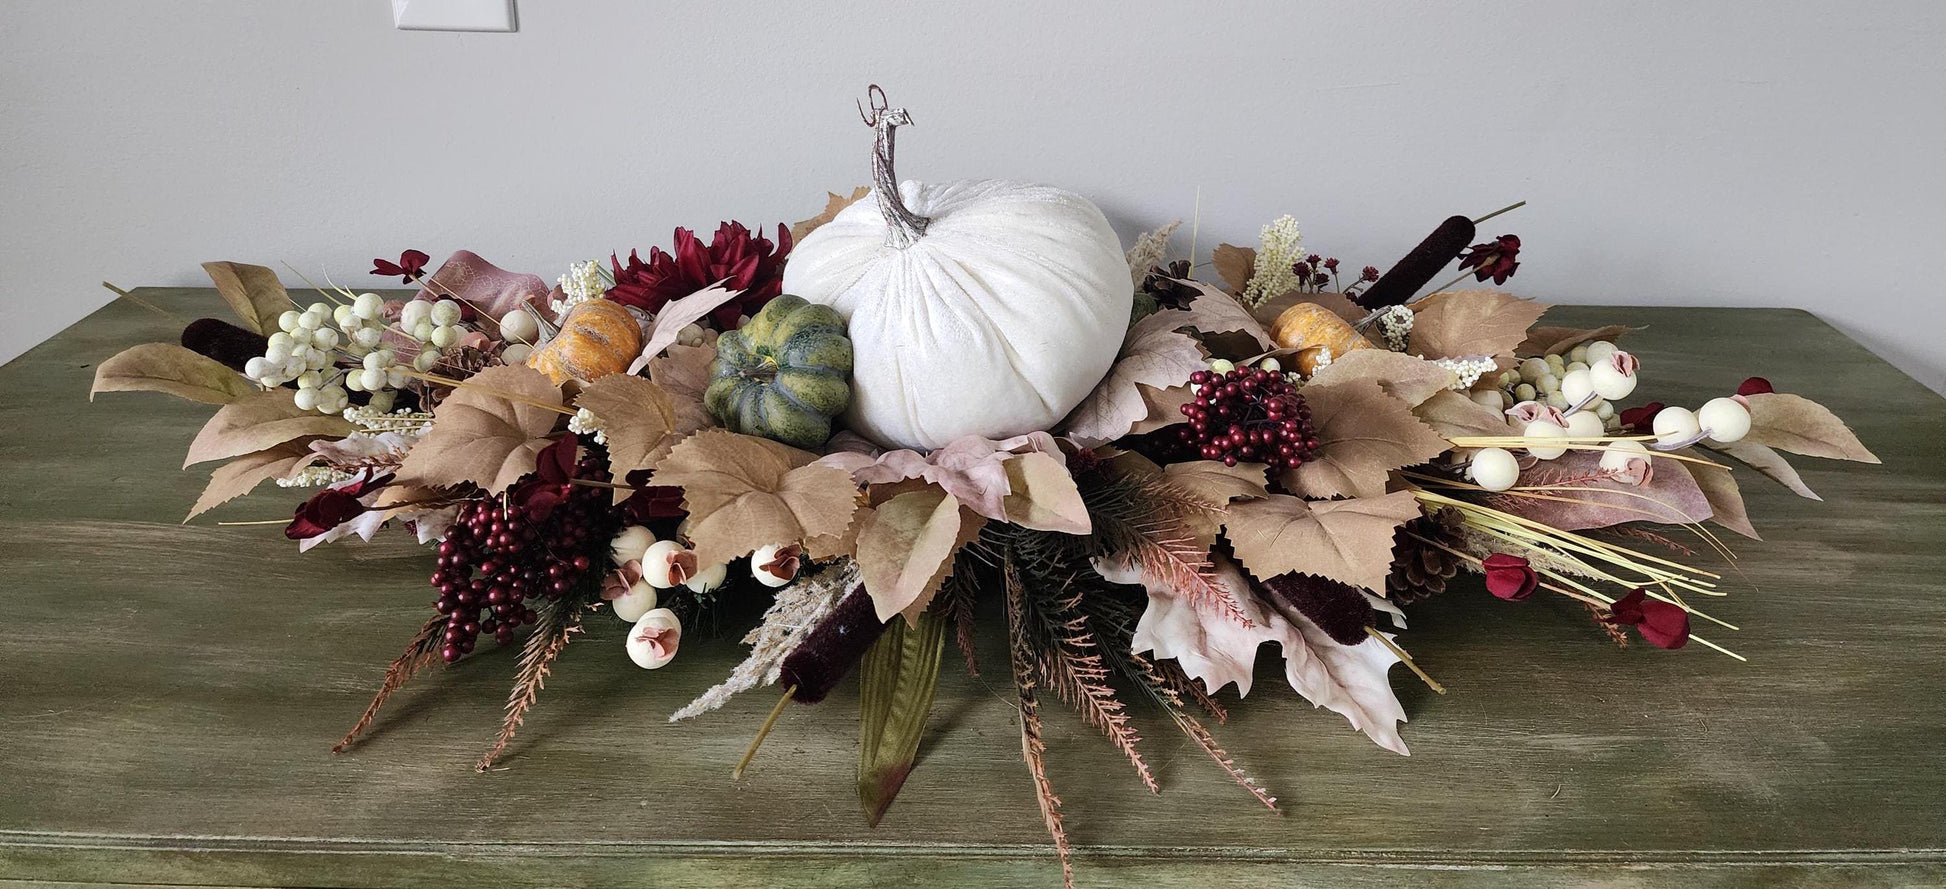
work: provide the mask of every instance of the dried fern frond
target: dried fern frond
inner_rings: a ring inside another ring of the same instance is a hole
[[[719,708],[736,694],[759,686],[777,683],[783,663],[803,642],[811,630],[829,616],[839,601],[860,584],[857,566],[848,558],[813,574],[803,576],[778,591],[773,604],[742,641],[753,648],[726,680],[711,688],[669,717],[670,723],[691,718]]]
[[[1167,689],[1181,699],[1191,700],[1220,724],[1227,723],[1227,709],[1208,693],[1203,683],[1189,676],[1175,659],[1149,661],[1150,668]]]
[[[1088,620],[1105,644],[1101,649],[1108,665],[1143,691],[1151,701],[1168,715],[1177,727],[1250,794],[1273,811],[1278,811],[1275,798],[1255,779],[1242,770],[1201,723],[1187,712],[1177,686],[1187,686],[1220,715],[1222,709],[1172,662],[1153,661],[1132,652],[1131,643],[1136,617],[1133,606],[1104,590],[1085,599]],[[1173,670],[1181,679],[1171,678],[1168,670]]]
[[[1173,588],[1191,602],[1248,626],[1251,622],[1230,592],[1217,582],[1207,539],[1196,533],[1193,522],[1212,522],[1224,511],[1160,477],[1127,476],[1082,487],[1083,502],[1088,506],[1093,530],[1094,555],[1126,561]]]
[[[1102,652],[1080,607],[1086,585],[1069,580],[1022,579],[1020,623],[1030,645],[1040,684],[1052,690],[1058,699],[1080,712],[1086,722],[1099,730],[1125,755],[1151,793],[1160,791],[1152,770],[1139,751],[1140,735],[1129,722],[1129,715],[1110,683]]]
[[[507,748],[524,719],[525,714],[535,702],[555,661],[573,636],[583,630],[582,621],[585,609],[583,598],[571,593],[558,599],[542,602],[535,627],[523,646],[514,687],[510,694],[502,727],[493,745],[476,764],[476,771],[486,772]]]
[[[1002,568],[1009,627],[1009,648],[1013,677],[1020,708],[1022,753],[1035,785],[1036,801],[1055,846],[1062,870],[1065,889],[1073,889],[1074,883],[1071,851],[1066,835],[1058,797],[1054,793],[1045,768],[1045,745],[1042,739],[1036,687],[1035,655],[1023,612],[1026,593],[1013,564],[1009,561]]]
[[[957,556],[962,561],[944,582],[933,607],[951,618],[954,624],[956,643],[964,660],[968,674],[977,677],[979,673],[975,651],[975,607],[979,585],[975,569],[978,561],[963,552]]]
[[[447,625],[447,616],[439,615],[429,620],[408,643],[403,653],[388,666],[381,686],[360,718],[341,740],[332,749],[333,754],[345,752],[357,738],[371,726],[380,710],[391,695],[436,658],[440,643]]]

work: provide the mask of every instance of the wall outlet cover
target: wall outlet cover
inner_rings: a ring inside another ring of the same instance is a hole
[[[512,32],[517,30],[514,0],[391,0],[396,28],[402,30],[425,30],[491,32]]]

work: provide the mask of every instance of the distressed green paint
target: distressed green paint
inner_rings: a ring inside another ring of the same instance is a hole
[[[1059,875],[1030,793],[995,632],[986,634],[982,678],[944,669],[921,763],[880,828],[867,829],[855,803],[856,686],[846,685],[819,707],[790,707],[740,785],[728,775],[775,696],[756,693],[691,723],[669,726],[665,716],[722,676],[739,656],[740,614],[712,639],[695,627],[676,663],[650,674],[628,664],[619,624],[602,617],[569,649],[499,770],[477,776],[470,766],[491,741],[514,666],[510,649],[426,673],[394,698],[369,739],[341,757],[329,753],[430,606],[425,552],[389,535],[372,545],[330,545],[300,559],[275,526],[217,527],[214,522],[286,517],[297,495],[271,487],[179,526],[210,468],[178,469],[183,450],[212,409],[142,392],[85,397],[94,365],[132,343],[173,339],[183,321],[227,314],[212,290],[139,290],[179,322],[121,300],[0,369],[0,809],[0,885],[401,886],[1058,885]],[[1770,886],[1938,885],[1946,876],[1946,445],[1946,403],[1819,321],[1795,310],[1557,308],[1550,324],[1647,323],[1629,344],[1644,359],[1644,396],[1695,405],[1754,373],[1832,406],[1886,462],[1883,467],[1796,460],[1825,503],[1804,502],[1746,470],[1737,470],[1763,543],[1731,538],[1744,577],[1711,610],[1746,630],[1713,634],[1752,659],[1746,666],[1701,649],[1616,651],[1571,602],[1499,603],[1470,585],[1415,610],[1401,641],[1452,693],[1441,698],[1396,671],[1413,757],[1392,756],[1281,688],[1267,662],[1256,693],[1215,731],[1238,760],[1275,790],[1289,814],[1271,816],[1153,718],[1143,728],[1165,792],[1148,795],[1114,750],[1069,712],[1049,706],[1050,777],[1063,797],[1083,886]]]

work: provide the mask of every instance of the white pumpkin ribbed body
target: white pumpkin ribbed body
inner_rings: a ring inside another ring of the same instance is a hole
[[[967,180],[928,186],[907,180],[899,190],[908,209],[931,220],[922,237],[904,249],[886,246],[887,225],[874,194],[852,204],[796,245],[785,268],[784,291],[832,307],[846,318],[853,347],[852,399],[845,418],[849,428],[884,446],[930,450],[971,434],[997,439],[1052,427],[1084,399],[1109,370],[1124,340],[1133,291],[1120,243],[1102,213],[1088,200],[1064,189],[998,180]]]

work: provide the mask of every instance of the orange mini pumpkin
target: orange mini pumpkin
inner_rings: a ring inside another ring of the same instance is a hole
[[[1354,329],[1349,323],[1326,307],[1315,303],[1298,303],[1283,311],[1271,324],[1270,335],[1279,347],[1299,350],[1294,357],[1294,364],[1301,375],[1308,377],[1314,373],[1326,348],[1335,358],[1353,350],[1377,348],[1372,343]]]
[[[634,317],[620,304],[604,299],[596,299],[576,305],[562,321],[559,334],[531,353],[526,364],[545,373],[555,384],[566,384],[570,379],[585,383],[609,374],[624,371],[638,355],[642,346],[642,331]]]

